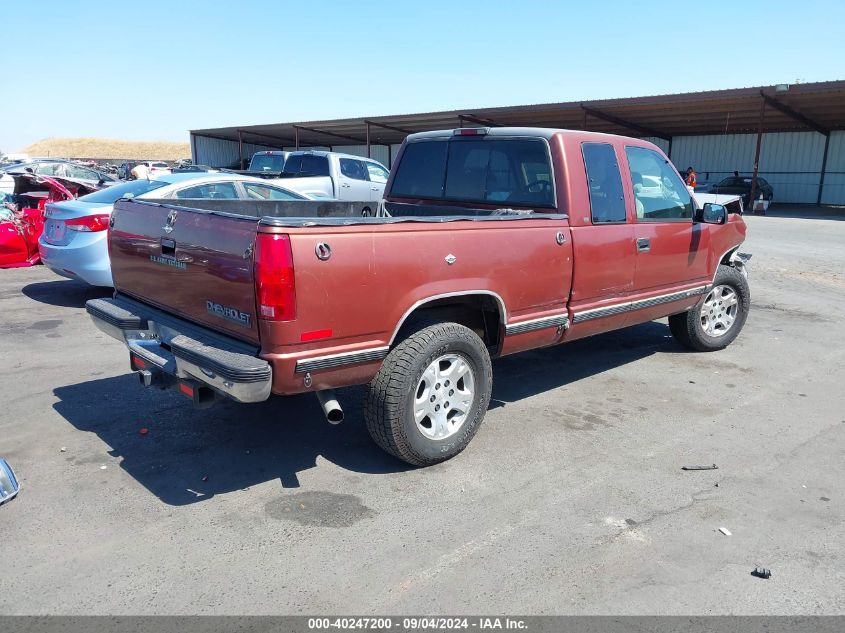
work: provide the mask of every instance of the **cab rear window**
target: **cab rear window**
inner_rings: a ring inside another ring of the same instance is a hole
[[[250,165],[250,170],[255,171],[267,171],[280,172],[283,170],[285,162],[285,156],[278,154],[264,154],[260,155],[255,155],[252,159]]]
[[[284,164],[283,172],[287,174],[293,174],[299,176],[330,176],[328,159],[325,155],[303,154],[293,154],[288,157]]]
[[[391,196],[417,199],[498,204],[507,206],[554,207],[554,189],[548,147],[541,139],[511,139],[487,137],[482,139],[466,138],[412,142],[407,145],[398,166],[390,192]]]

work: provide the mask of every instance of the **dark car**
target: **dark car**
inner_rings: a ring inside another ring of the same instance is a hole
[[[218,169],[205,165],[195,164],[187,164],[183,166],[175,167],[171,171],[171,173],[191,173],[214,172],[218,171]]]
[[[89,183],[98,189],[105,185],[115,184],[117,181],[114,176],[102,170],[91,168],[69,161],[54,159],[37,159],[30,162],[17,164],[11,167],[4,168],[5,172],[11,175],[22,174],[28,172],[43,176],[64,178],[68,178]]]
[[[724,194],[737,195],[742,198],[744,209],[750,209],[750,202],[749,198],[751,189],[752,178],[747,176],[733,176],[724,179],[717,184],[711,189],[710,193],[717,194]],[[759,198],[761,194],[764,200],[771,201],[773,198],[773,188],[765,179],[758,177],[755,198]]]

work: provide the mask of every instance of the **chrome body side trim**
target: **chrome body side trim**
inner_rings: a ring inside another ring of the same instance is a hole
[[[708,287],[704,285],[695,288],[659,296],[638,300],[631,303],[631,310],[635,310],[683,299],[704,294]]]
[[[559,327],[565,329],[569,327],[569,317],[565,314],[559,314],[506,325],[505,330],[505,335],[509,336],[551,327]]]
[[[604,307],[573,313],[573,323],[579,323],[583,321],[606,317],[626,312],[630,309],[631,302],[623,302],[625,303],[616,304]]]
[[[646,308],[687,298],[704,294],[709,287],[705,285],[690,289],[666,294],[634,301],[629,301],[589,310],[574,313],[572,322],[576,323],[614,315]]]
[[[507,313],[504,301],[498,293],[488,290],[466,290],[456,292],[446,293],[430,296],[415,302],[403,315],[399,321],[389,341],[388,346],[392,346],[402,326],[406,320],[416,309],[425,304],[439,299],[475,295],[485,295],[493,297],[497,303],[500,315],[501,323],[507,323]]]
[[[343,366],[346,365],[380,360],[386,357],[389,351],[389,346],[381,347],[349,352],[328,355],[300,360],[296,361],[295,373],[304,373]]]

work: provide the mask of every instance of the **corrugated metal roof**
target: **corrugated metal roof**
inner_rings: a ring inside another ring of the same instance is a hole
[[[761,104],[766,101],[763,129],[768,132],[845,129],[845,80],[789,85],[785,91],[776,85],[701,92],[601,100],[470,109],[364,118],[355,118],[192,130],[192,135],[232,140],[281,146],[293,146],[298,139],[300,147],[316,145],[326,146],[366,145],[368,130],[370,144],[397,144],[409,133],[471,125],[532,126],[577,129],[628,135],[665,138],[683,136],[757,132],[760,120]]]

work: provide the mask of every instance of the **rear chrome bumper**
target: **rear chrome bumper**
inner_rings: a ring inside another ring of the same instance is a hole
[[[97,299],[86,302],[86,309],[96,326],[106,334],[125,343],[130,352],[130,367],[141,374],[144,384],[175,382],[199,383],[228,398],[244,403],[265,401],[271,394],[272,372],[269,363],[257,357],[258,349],[199,327],[129,298],[118,295],[113,299]]]

